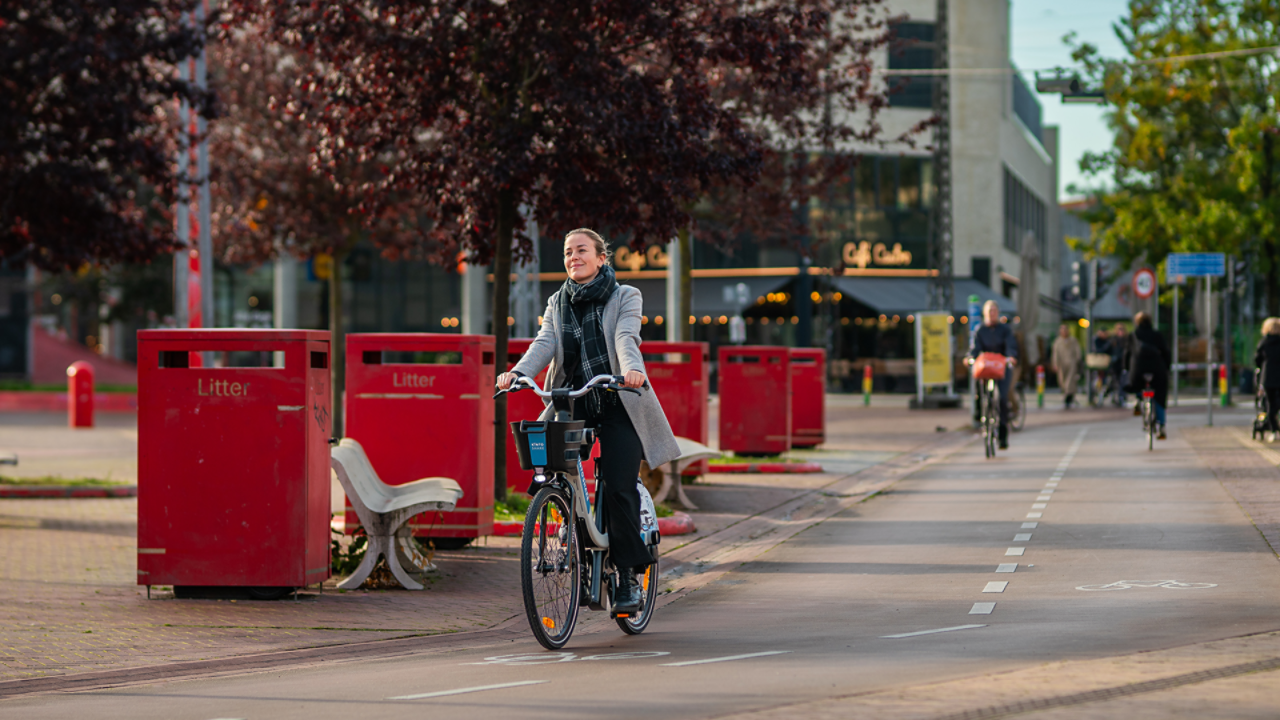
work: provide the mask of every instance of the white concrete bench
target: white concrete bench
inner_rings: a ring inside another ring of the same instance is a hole
[[[368,545],[362,562],[354,573],[337,586],[342,589],[357,589],[371,573],[380,557],[384,557],[391,572],[404,587],[414,590],[423,589],[423,585],[412,579],[400,563],[401,550],[411,557],[418,554],[407,534],[407,521],[418,514],[427,511],[452,511],[463,493],[457,482],[447,478],[427,478],[396,486],[388,485],[381,481],[359,443],[351,438],[344,438],[331,451],[331,468],[344,490],[368,536]],[[400,549],[397,539],[406,540],[405,547]],[[420,565],[424,570],[430,567]]]
[[[683,489],[682,480],[682,472],[692,463],[721,456],[720,452],[688,438],[676,437],[681,454],[667,465],[667,471],[663,473],[661,486],[653,498],[655,503],[665,502],[674,490],[676,498],[685,508],[693,510],[699,509],[687,497]]]

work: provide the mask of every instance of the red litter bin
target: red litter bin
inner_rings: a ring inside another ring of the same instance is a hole
[[[77,428],[81,427],[88,428],[94,427],[94,370],[90,363],[83,361],[76,361],[67,368],[68,384],[68,427]]]
[[[422,513],[408,523],[416,536],[430,538],[439,549],[461,548],[474,538],[493,533],[494,349],[493,336],[419,333],[374,333],[346,335],[346,435],[360,442],[379,477],[391,486],[429,477],[448,477],[458,482],[464,492],[454,511]],[[351,531],[360,524],[353,511],[347,510],[345,527]]]
[[[825,441],[825,373],[826,354],[824,349],[808,348],[790,348],[790,361],[792,384],[792,422],[791,443],[793,447],[814,447]]]
[[[225,329],[139,330],[138,335],[138,515],[137,583],[141,585],[173,585],[178,596],[191,588],[209,586],[247,587],[257,597],[275,597],[330,577],[330,436],[329,333],[324,331]],[[235,367],[194,368],[191,354],[203,351],[229,353]],[[273,367],[273,353],[283,353],[283,367]]]
[[[545,405],[541,398],[531,391],[523,390],[506,396],[508,421],[534,420],[543,412]],[[528,488],[533,472],[521,469],[513,435],[507,432],[506,466],[508,486],[523,492]],[[508,339],[508,361],[506,370],[510,371],[518,362],[532,343],[532,339]],[[589,492],[594,492],[594,459],[599,456],[599,443],[592,449],[592,458],[583,462],[584,477],[588,479]],[[546,373],[545,367],[534,379],[539,387],[543,387]]]
[[[659,399],[674,434],[704,444],[709,442],[709,344],[700,342],[668,342],[646,341],[641,346],[648,378],[653,389]],[[706,472],[706,460],[685,468],[685,475],[700,475]]]
[[[791,446],[791,375],[788,348],[771,346],[736,346],[719,348],[718,383],[720,401],[719,434],[720,449],[742,455],[772,455],[786,452]]]

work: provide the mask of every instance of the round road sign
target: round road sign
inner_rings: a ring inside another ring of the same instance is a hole
[[[1132,284],[1133,290],[1136,296],[1141,299],[1149,299],[1154,294],[1156,287],[1156,279],[1153,271],[1147,268],[1138,269],[1134,274]]]

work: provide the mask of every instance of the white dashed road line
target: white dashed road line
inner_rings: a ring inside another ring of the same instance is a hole
[[[1020,556],[1024,555],[1025,547],[1009,547],[1006,551],[1005,556]]]
[[[1003,593],[1009,584],[1008,581],[992,581],[987,583],[982,592],[985,593]]]
[[[1018,533],[1013,537],[1013,541],[1018,542],[1029,542],[1032,538],[1032,533]]]
[[[993,613],[996,603],[992,602],[979,602],[974,603],[969,613],[971,615],[989,615]]]
[[[880,636],[885,639],[899,639],[939,633],[987,627],[985,624],[969,624],[958,626],[913,632],[886,636]]]
[[[426,693],[389,697],[385,700],[412,700],[451,696],[493,690],[549,683],[549,680],[534,680],[464,688]]]
[[[660,666],[666,667],[679,667],[731,661],[791,653],[793,651],[767,651],[756,653],[746,654],[699,660],[673,663],[665,663]]]

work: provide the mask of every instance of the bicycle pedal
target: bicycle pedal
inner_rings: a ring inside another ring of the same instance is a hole
[[[616,618],[621,618],[625,619],[631,617],[631,613],[615,613],[614,616]]]

